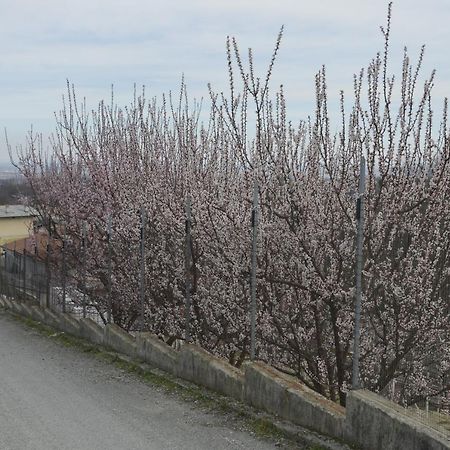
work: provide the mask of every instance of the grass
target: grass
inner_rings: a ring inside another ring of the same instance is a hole
[[[283,435],[279,429],[270,421],[266,419],[254,419],[250,420],[250,424],[253,430],[257,435],[262,436],[268,436],[280,439],[283,438]]]

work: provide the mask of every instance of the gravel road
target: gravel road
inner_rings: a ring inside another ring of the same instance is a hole
[[[0,450],[72,450],[183,449],[273,449],[277,443],[261,440],[228,421],[226,415],[205,411],[158,388],[149,385],[113,366],[75,348],[68,348],[24,325],[0,311]]]

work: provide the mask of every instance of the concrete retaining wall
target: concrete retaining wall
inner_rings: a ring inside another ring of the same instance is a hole
[[[68,333],[77,337],[81,337],[81,326],[79,320],[76,319],[69,314],[63,313],[65,314],[58,314],[61,322],[61,329]]]
[[[6,298],[3,299],[4,307],[5,307],[9,309],[12,309],[12,303],[10,299]]]
[[[100,345],[104,345],[104,333],[102,327],[101,327],[91,319],[87,318],[83,318],[79,320],[80,326],[80,337],[89,340],[94,343]]]
[[[45,323],[45,318],[43,310],[38,306],[32,306],[31,309],[31,318],[36,321],[38,322]]]
[[[421,423],[409,414],[400,406],[378,395],[366,390],[349,391],[346,404],[346,438],[358,444],[367,450],[375,449],[392,450],[397,449],[420,450],[442,450],[450,448],[450,441],[446,439],[445,435],[427,425]]]
[[[242,401],[244,390],[244,376],[242,372],[224,361],[214,356],[197,346],[190,344],[185,344],[181,350],[178,362],[177,371],[177,376],[207,387],[215,391],[229,396]]]
[[[391,450],[396,449],[421,450],[437,450],[450,449],[450,442],[440,433],[407,414],[403,408],[373,393],[362,390],[348,392],[346,409],[326,399],[292,378],[263,363],[255,362],[245,364],[245,373],[239,370],[195,345],[185,344],[179,353],[150,333],[139,333],[135,338],[115,325],[108,325],[103,328],[88,318],[78,320],[67,314],[62,314],[37,306],[29,306],[0,297],[0,305],[15,312],[100,345],[104,345],[133,357],[135,356],[163,370],[277,415],[294,423],[316,430],[321,433],[346,440],[367,449]]]
[[[22,307],[22,303],[12,302],[12,309],[15,313],[20,315],[25,316],[25,312],[23,308]]]
[[[150,333],[140,333],[136,336],[137,352],[138,358],[167,372],[175,375],[177,371],[178,357],[178,352],[176,351],[156,336]]]
[[[43,309],[43,311],[45,319],[45,323],[61,331],[65,331],[62,320],[61,320],[60,316],[61,315],[54,312],[50,309],[45,308],[47,309]]]
[[[342,407],[318,394],[294,379],[261,362],[255,362],[245,364],[245,401],[252,405],[277,415],[292,422],[318,431],[325,434],[340,438],[344,437],[345,409]]]
[[[32,310],[30,305],[26,304],[22,304],[22,311],[26,318],[32,318]]]
[[[136,345],[135,338],[129,334],[121,328],[115,324],[107,324],[104,330],[103,342],[105,346],[109,347],[118,352],[123,353],[129,356],[134,357],[136,356]]]

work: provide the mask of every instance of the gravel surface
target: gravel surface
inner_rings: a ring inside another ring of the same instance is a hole
[[[134,376],[75,348],[66,347],[16,321],[0,310],[0,450],[79,450],[175,449],[268,449],[277,448],[278,442],[260,439],[223,414],[205,411],[158,388],[144,383]]]

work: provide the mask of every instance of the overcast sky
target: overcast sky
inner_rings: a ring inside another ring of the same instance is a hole
[[[269,60],[278,31],[284,23],[285,31],[278,59],[273,72],[272,87],[284,84],[288,105],[288,118],[294,121],[305,118],[314,111],[314,74],[326,64],[331,101],[337,100],[340,88],[351,94],[353,73],[367,65],[383,44],[379,26],[385,23],[388,2],[379,0],[158,0],[18,0],[0,1],[0,162],[8,161],[3,129],[7,129],[12,145],[22,143],[31,125],[46,136],[55,128],[54,112],[60,110],[67,79],[74,83],[80,97],[86,97],[88,104],[93,107],[99,100],[110,98],[110,87],[114,84],[115,98],[120,105],[132,100],[133,84],[145,85],[149,97],[158,96],[165,92],[178,90],[183,72],[190,97],[208,97],[207,82],[218,92],[227,88],[227,71],[225,45],[227,35],[235,36],[244,52],[252,46],[256,60],[256,69],[262,75]],[[427,45],[423,76],[436,67],[435,99],[440,107],[444,97],[450,94],[450,0],[395,0],[393,5],[391,70],[400,75],[402,49],[406,45],[414,61],[423,43]]]

